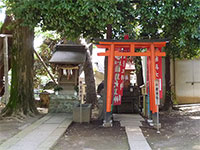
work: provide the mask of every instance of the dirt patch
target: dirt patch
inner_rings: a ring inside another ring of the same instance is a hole
[[[168,112],[161,112],[160,119],[160,121],[162,125],[161,134],[157,134],[155,129],[149,127],[147,123],[143,121],[143,128],[142,126],[143,133],[153,150],[200,150],[200,106],[189,105],[187,106],[183,106],[179,107],[179,110]]]
[[[109,128],[106,128],[102,127],[102,122],[100,121],[92,121],[90,124],[86,123],[81,124],[77,123],[73,123],[67,130],[65,134],[58,142],[54,147],[53,150],[128,150],[129,148],[127,138],[125,131],[125,128],[121,127],[120,126],[119,122],[114,122],[113,127]]]

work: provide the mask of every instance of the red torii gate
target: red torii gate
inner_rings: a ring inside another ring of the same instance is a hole
[[[149,56],[150,58],[150,77],[149,81],[150,101],[150,110],[154,113],[158,112],[157,107],[155,101],[155,81],[156,77],[155,62],[155,56],[166,56],[166,52],[160,52],[159,49],[166,46],[167,40],[162,39],[164,40],[98,40],[98,44],[95,45],[99,48],[106,48],[107,50],[108,51],[102,53],[98,53],[98,56],[108,56],[108,63],[107,82],[107,95],[106,108],[106,112],[111,112],[112,94],[113,86],[114,64],[114,57],[117,56]],[[123,52],[115,51],[115,48],[127,48],[131,50],[128,52]],[[145,48],[148,50],[145,52],[135,52],[135,48]]]

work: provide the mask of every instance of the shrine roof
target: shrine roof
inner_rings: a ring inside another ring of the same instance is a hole
[[[56,45],[55,51],[52,56],[52,57],[49,62],[51,63],[60,64],[81,64],[85,62],[86,58],[86,51],[85,46],[76,44],[58,44],[60,45]]]
[[[95,39],[95,40],[97,43],[102,42],[114,42],[118,43],[123,42],[121,43],[128,42],[126,43],[132,42],[145,43],[160,42],[164,42],[168,43],[169,41],[169,39],[142,39],[138,40],[130,39],[125,40],[125,39],[120,40],[110,39]]]

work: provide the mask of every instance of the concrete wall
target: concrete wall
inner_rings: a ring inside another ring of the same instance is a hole
[[[172,75],[172,80],[174,75],[175,79],[174,82],[176,97],[177,101],[179,104],[194,103],[200,103],[200,59],[196,59],[194,60],[176,60],[174,65],[175,69],[174,68],[175,73],[176,74]]]

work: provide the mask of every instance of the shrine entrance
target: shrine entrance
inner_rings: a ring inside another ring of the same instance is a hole
[[[156,61],[156,59],[160,58],[160,60],[163,56],[167,56],[165,52],[162,52],[162,48],[166,46],[167,40],[162,39],[164,40],[100,40],[99,39],[98,44],[95,45],[99,48],[104,48],[108,51],[106,51],[102,53],[98,53],[98,56],[108,56],[107,85],[104,85],[107,87],[105,116],[104,117],[104,122],[110,122],[111,117],[109,117],[112,113],[112,104],[116,105],[120,105],[121,103],[121,98],[123,94],[124,78],[124,70],[127,60],[127,56],[147,56],[148,64],[147,63],[148,73],[147,77],[148,79],[148,86],[149,106],[149,110],[153,115],[158,114],[159,109],[158,105],[160,100],[159,93],[159,89],[162,89],[161,85],[160,80],[157,80],[158,73],[156,71],[157,66]],[[140,51],[137,50],[140,49]]]

